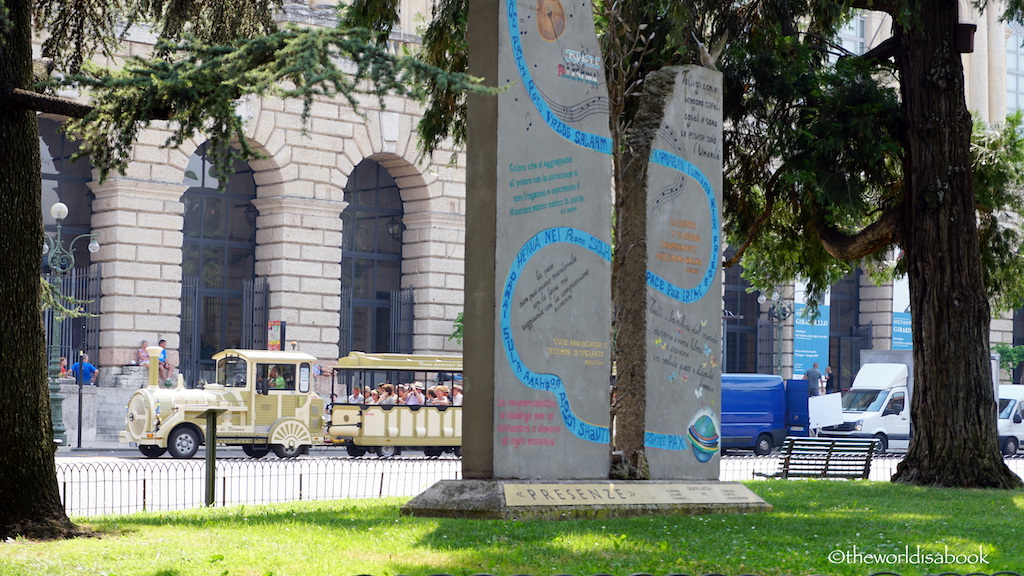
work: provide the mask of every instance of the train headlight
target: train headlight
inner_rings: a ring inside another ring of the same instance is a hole
[[[133,396],[128,406],[127,427],[129,432],[133,437],[138,438],[143,436],[145,432],[149,430],[149,420],[152,413],[149,401],[145,395],[140,393]]]

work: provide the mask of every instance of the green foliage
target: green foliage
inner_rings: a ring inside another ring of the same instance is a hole
[[[992,351],[1000,354],[1000,368],[1006,370],[1012,374],[1024,361],[1024,346],[1014,346],[1000,342],[991,347]]]
[[[87,300],[81,300],[59,293],[55,286],[40,276],[41,300],[42,310],[52,309],[57,317],[62,320],[67,318],[88,317],[95,316],[83,311],[85,305],[92,301]]]
[[[33,17],[37,32],[45,31],[46,37],[42,46],[42,57],[52,59],[58,70],[75,73],[97,52],[110,56],[114,53],[117,43],[117,26],[124,15],[124,0],[79,0],[73,1],[45,0],[34,0],[35,10]]]
[[[463,333],[464,327],[463,312],[460,312],[453,323],[453,330],[448,339],[450,341],[455,340],[460,346],[463,342]]]
[[[807,281],[812,306],[825,290],[866,259],[886,257],[896,238],[882,239],[872,252],[857,254],[855,258],[840,258],[831,253],[823,238],[846,239],[860,232],[898,204],[902,196],[900,167],[902,115],[889,64],[849,56],[824,38],[834,38],[843,16],[832,9],[784,15],[766,9],[750,16],[759,22],[731,46],[721,65],[726,81],[724,112],[726,118],[725,195],[727,242],[741,251],[745,276],[756,289],[766,290],[799,277]]]
[[[153,24],[156,32],[162,39],[179,40],[186,38],[195,38],[210,44],[228,44],[240,38],[253,38],[274,33],[279,29],[273,17],[275,11],[282,8],[284,0],[221,0],[213,1],[191,0],[137,0],[128,16],[129,22],[141,21]]]
[[[433,7],[433,17],[424,34],[421,56],[427,64],[455,72],[464,72],[468,70],[468,45],[467,41],[468,13],[467,0],[439,0]],[[420,142],[420,150],[429,155],[438,148],[444,140],[450,138],[454,147],[461,148],[466,141],[466,93],[451,86],[447,81],[428,80],[426,84],[427,106],[417,128]]]
[[[1024,138],[1022,134],[1022,116],[1019,111],[1011,114],[1003,125],[990,127],[979,121],[975,121],[972,136],[971,151],[979,229],[982,245],[982,260],[986,288],[994,310],[1011,310],[1024,304],[1024,235],[1020,227],[1024,213]]]
[[[81,120],[70,122],[66,130],[84,140],[80,154],[87,154],[105,178],[110,170],[124,171],[139,131],[149,125],[153,119],[170,117],[173,134],[165,144],[174,148],[196,133],[208,134],[213,143],[212,155],[218,173],[230,173],[229,167],[235,159],[256,156],[245,139],[243,122],[235,110],[237,99],[249,94],[302,99],[304,119],[316,97],[340,97],[359,110],[358,94],[370,94],[382,99],[386,93],[421,98],[425,95],[426,81],[444,82],[454,90],[488,92],[477,80],[464,73],[448,73],[408,55],[397,56],[368,41],[371,32],[360,29],[301,29],[292,26],[273,34],[228,45],[211,45],[189,38],[178,44],[162,41],[157,46],[158,57],[133,57],[119,70],[86,68],[87,74],[67,78],[64,82],[88,87],[96,97],[93,110]]]
[[[386,46],[390,33],[400,20],[399,5],[396,0],[353,0],[350,4],[341,8],[339,26],[341,28],[360,28],[373,31],[372,40],[378,46]]]
[[[423,116],[418,124],[419,146],[422,153],[431,156],[448,138],[456,150],[464,146],[466,137],[466,92],[450,82],[448,78],[440,76],[425,79],[424,86],[426,105]],[[432,5],[432,17],[424,32],[420,49],[416,54],[425,64],[457,74],[466,73],[468,69],[468,45],[467,41],[468,7],[466,0],[440,0]],[[396,0],[356,0],[343,10],[340,26],[376,30],[373,41],[377,46],[385,46],[391,31],[399,21],[398,6]]]
[[[728,244],[741,250],[745,276],[755,289],[766,290],[797,278],[807,281],[812,305],[828,287],[859,265],[880,281],[904,274],[905,263],[895,258],[901,233],[884,220],[898,212],[904,196],[902,167],[904,124],[895,71],[888,60],[857,57],[828,42],[851,12],[840,12],[810,3],[805,14],[791,13],[788,20],[780,16],[775,23],[762,22],[729,48],[721,67],[725,75],[726,154],[725,227]],[[1009,310],[1024,304],[1024,260],[1020,255],[1024,238],[1018,225],[1024,201],[1021,184],[1024,162],[1020,114],[1015,114],[1001,127],[975,126],[971,147],[986,289],[995,309]],[[853,252],[845,254],[835,248],[875,235]]]

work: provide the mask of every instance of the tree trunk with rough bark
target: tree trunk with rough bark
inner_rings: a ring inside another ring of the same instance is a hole
[[[0,191],[4,206],[0,211],[0,252],[3,258],[4,279],[0,284],[0,309],[4,310],[0,330],[0,429],[3,439],[0,443],[0,540],[17,536],[32,538],[60,538],[78,533],[64,512],[57,485],[52,427],[50,417],[44,331],[41,318],[39,257],[43,241],[40,193],[41,186],[38,129],[34,112],[5,106],[0,109]],[[31,0],[6,0],[12,27],[4,35],[0,65],[0,91],[31,87]]]
[[[969,149],[971,121],[965,102],[961,56],[952,45],[958,18],[957,2],[935,1],[926,3],[907,25],[894,27],[898,45],[896,61],[900,73],[907,136],[904,166],[906,193],[901,238],[908,269],[913,326],[915,387],[911,396],[913,436],[908,454],[892,479],[897,482],[925,485],[1008,488],[1021,485],[1021,480],[1005,466],[997,441],[995,400],[988,357],[991,314],[983,282]]]
[[[616,200],[617,238],[612,270],[613,298],[615,312],[614,325],[617,375],[614,391],[613,415],[615,424],[615,447],[622,453],[623,461],[613,465],[612,478],[647,479],[651,477],[645,451],[647,388],[648,329],[647,325],[649,298],[647,294],[648,247],[648,170],[653,144],[664,119],[666,103],[673,95],[676,70],[661,69],[647,75],[637,111],[630,124],[625,145],[621,148],[622,186]]]

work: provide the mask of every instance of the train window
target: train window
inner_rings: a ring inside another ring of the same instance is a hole
[[[311,369],[309,363],[302,363],[299,368],[299,392],[304,393],[308,393],[310,390],[310,375]]]
[[[257,379],[259,383],[265,383],[267,390],[290,390],[294,391],[296,386],[296,375],[295,365],[289,364],[257,364]]]
[[[223,358],[218,362],[217,369],[217,382],[226,387],[238,387],[245,388],[247,381],[247,361],[240,358]]]

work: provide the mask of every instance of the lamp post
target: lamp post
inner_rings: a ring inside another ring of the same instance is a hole
[[[777,374],[781,375],[782,361],[782,338],[784,325],[793,312],[793,308],[783,300],[779,293],[776,290],[771,296],[772,303],[768,311],[768,320],[776,325],[775,334],[775,370]],[[767,299],[763,292],[757,298],[759,304],[767,303]]]
[[[51,206],[50,213],[56,223],[56,230],[53,236],[45,235],[43,249],[50,271],[50,281],[59,300],[63,295],[63,277],[75,266],[74,243],[83,238],[89,238],[88,250],[94,254],[100,247],[95,238],[95,233],[82,234],[76,237],[65,247],[61,237],[62,224],[68,213],[68,208],[63,202],[58,202]],[[51,338],[48,351],[50,384],[49,389],[51,416],[55,441],[59,441],[63,445],[67,444],[66,429],[62,418],[63,402],[59,380],[60,372],[61,324],[64,316],[58,311],[54,311]]]

